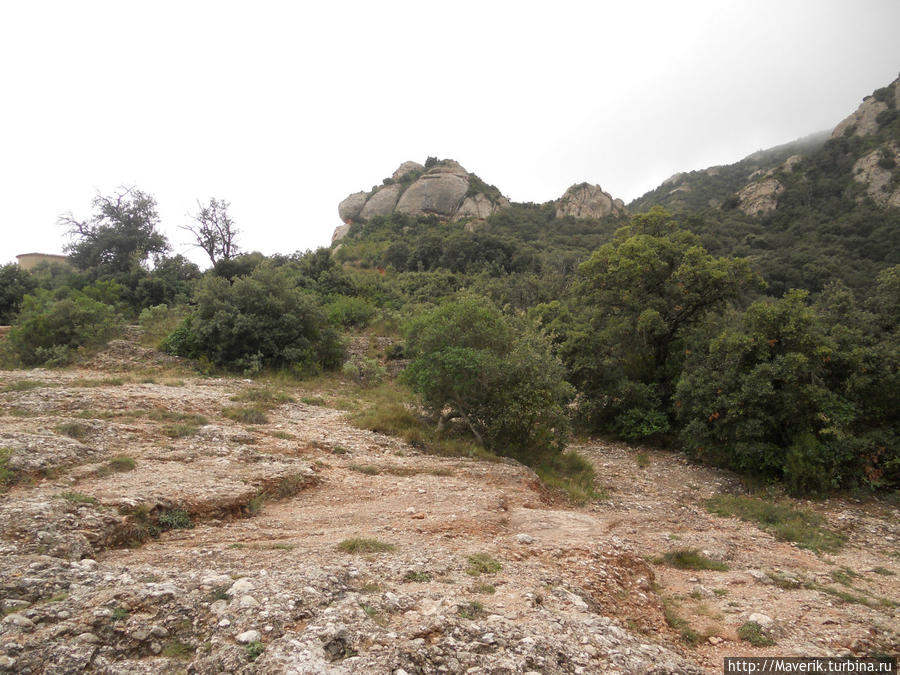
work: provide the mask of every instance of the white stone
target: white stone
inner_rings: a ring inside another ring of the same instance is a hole
[[[249,630],[235,636],[236,641],[241,644],[248,644],[252,642],[256,642],[260,641],[262,636],[260,632],[256,630]]]

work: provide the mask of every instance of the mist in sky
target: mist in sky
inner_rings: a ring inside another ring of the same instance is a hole
[[[559,197],[569,185],[588,180],[629,203],[675,172],[734,162],[752,152],[833,127],[875,89],[893,81],[900,70],[900,3],[895,0],[675,2],[347,2],[313,3],[157,2],[53,2],[3,3],[0,16],[0,265],[25,252],[60,252],[66,240],[57,219],[65,211],[86,219],[94,196],[130,184],[157,197],[163,228],[176,252],[208,265],[180,226],[210,197],[229,200],[243,250],[286,253],[327,245],[338,221],[337,204],[349,193],[373,187],[405,160],[424,162],[427,156],[455,159],[515,201],[545,201]]]

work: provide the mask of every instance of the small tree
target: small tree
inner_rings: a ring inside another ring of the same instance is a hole
[[[67,228],[74,241],[66,247],[75,266],[83,270],[94,270],[96,277],[120,277],[133,274],[138,269],[151,257],[157,257],[168,251],[169,245],[164,235],[157,230],[159,222],[155,198],[133,187],[119,189],[119,193],[109,196],[97,195],[93,201],[94,214],[89,220],[79,220],[68,214],[60,217],[60,223]]]
[[[239,232],[227,211],[230,204],[224,200],[219,200],[211,198],[205,207],[198,202],[198,213],[191,216],[195,224],[181,226],[181,228],[191,233],[197,242],[193,245],[205,251],[214,267],[220,260],[228,261],[237,254],[239,250],[235,240]]]
[[[613,241],[594,252],[580,267],[572,305],[565,314],[569,319],[548,322],[556,334],[573,382],[585,396],[579,411],[591,426],[632,438],[641,438],[668,432],[672,418],[671,398],[690,335],[710,312],[724,308],[728,300],[738,297],[741,289],[760,282],[745,260],[714,257],[707,252],[696,235],[679,228],[667,211],[655,206],[650,212],[633,216],[631,225],[618,231]]]
[[[409,323],[405,329],[408,345],[417,357],[403,373],[403,379],[419,394],[441,428],[451,419],[459,419],[478,441],[492,451],[525,459],[551,450],[560,451],[564,446],[569,428],[565,408],[574,391],[563,379],[562,365],[550,352],[549,345],[531,325],[505,317],[485,300],[469,298],[446,303]]]

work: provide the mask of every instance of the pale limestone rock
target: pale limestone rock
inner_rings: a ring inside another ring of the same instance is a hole
[[[332,236],[332,243],[336,242],[345,237],[349,231],[351,226],[349,224],[345,224],[335,228],[335,230]]]
[[[749,184],[738,192],[739,208],[745,215],[761,215],[773,211],[777,206],[777,198],[784,189],[780,182],[773,178],[767,178],[763,180]]]
[[[864,136],[874,133],[877,129],[876,117],[883,111],[887,109],[887,104],[877,100],[872,96],[867,96],[856,111],[839,123],[832,133],[831,138],[838,138],[843,137],[849,128],[854,127],[853,135],[858,136]]]
[[[620,207],[613,198],[598,185],[582,184],[571,186],[557,202],[556,216],[560,218],[567,216],[572,216],[576,218],[602,218],[611,214],[620,215],[624,212],[624,205]]]
[[[394,172],[391,177],[394,181],[400,180],[402,177],[411,172],[424,172],[425,168],[423,165],[413,161],[406,161],[399,166]]]
[[[480,193],[470,197],[466,197],[456,214],[456,218],[472,218],[485,219],[494,212],[495,206],[488,197]]]
[[[792,172],[795,167],[803,160],[803,155],[792,155],[785,160],[781,166],[781,168],[784,172],[788,173]]]
[[[900,154],[897,144],[892,143],[877,148],[861,158],[854,164],[852,172],[853,176],[856,181],[866,185],[866,194],[877,204],[883,206],[900,207],[900,187],[891,190],[893,173],[895,169],[883,167],[879,164],[883,161],[885,151],[893,158],[895,166],[900,165]]]
[[[396,212],[412,215],[434,214],[446,217],[451,217],[456,214],[469,188],[468,174],[457,162],[449,162],[445,164],[433,167],[412,184],[402,195],[396,205]]]
[[[262,636],[260,632],[256,630],[249,630],[239,634],[235,636],[235,640],[241,644],[248,644],[252,642],[256,642],[260,641]]]
[[[390,184],[380,188],[370,195],[365,205],[360,213],[360,219],[367,220],[376,216],[386,216],[392,213],[403,190],[402,186],[398,184]]]
[[[350,195],[339,204],[339,216],[344,223],[350,223],[358,219],[362,210],[366,203],[368,197],[367,193],[361,191]]]

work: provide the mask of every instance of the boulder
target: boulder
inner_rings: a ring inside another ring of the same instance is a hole
[[[358,219],[362,210],[366,203],[368,197],[367,193],[361,191],[350,195],[339,204],[339,216],[344,223],[350,223]]]
[[[412,172],[419,173],[425,173],[425,168],[423,165],[413,161],[406,161],[401,164],[394,172],[391,177],[394,181],[398,181],[406,175]]]
[[[624,212],[624,204],[619,200],[614,200],[611,195],[603,191],[599,185],[591,185],[587,183],[572,185],[557,202],[556,216],[560,218],[567,216],[572,216],[576,218],[590,218],[594,219],[603,218],[612,214],[621,216]]]
[[[366,220],[376,216],[385,216],[389,215],[393,212],[402,191],[402,185],[398,184],[390,184],[382,187],[375,191],[367,200],[359,215],[360,218]]]
[[[396,212],[412,215],[434,214],[448,218],[455,216],[464,199],[469,188],[468,173],[457,162],[448,161],[432,168],[415,181],[402,195],[396,205]]]
[[[466,218],[485,219],[499,208],[503,208],[509,205],[509,201],[502,197],[496,204],[489,199],[486,195],[479,193],[472,196],[466,197],[457,212],[456,217],[461,219]]]

